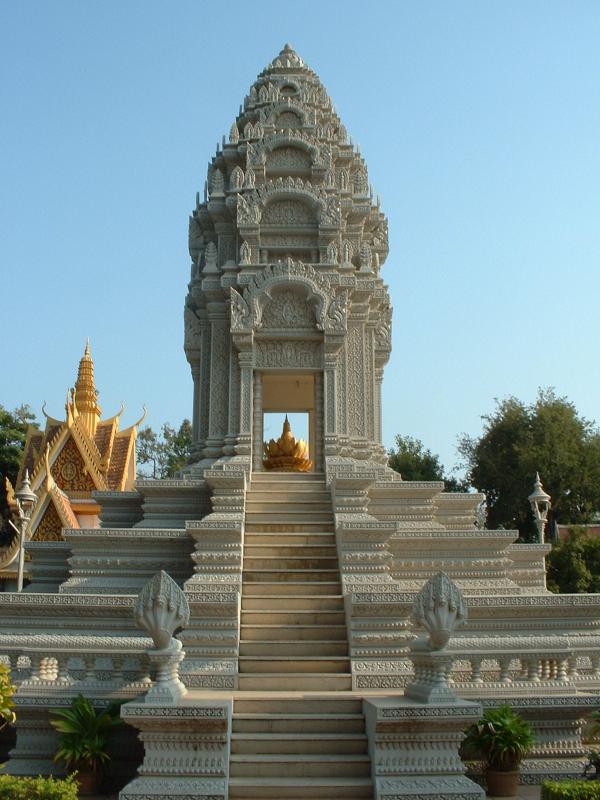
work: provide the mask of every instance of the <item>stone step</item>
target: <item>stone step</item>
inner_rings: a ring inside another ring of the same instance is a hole
[[[332,507],[330,501],[321,502],[315,501],[312,498],[296,502],[289,501],[285,499],[258,500],[247,496],[245,510],[246,515],[263,514],[276,514],[288,516],[291,515],[332,515]]]
[[[321,522],[327,524],[333,522],[333,514],[331,510],[321,511],[303,510],[287,509],[284,507],[279,510],[266,510],[246,511],[246,522],[256,525],[261,523],[274,524],[313,524]]]
[[[367,778],[370,774],[370,760],[367,754],[351,754],[313,755],[308,758],[303,755],[287,754],[281,755],[273,754],[259,755],[231,754],[230,759],[230,778],[243,777],[341,777],[349,778],[354,777]]]
[[[312,583],[319,581],[330,583],[339,582],[339,569],[324,570],[304,569],[290,569],[283,571],[276,569],[248,570],[244,569],[242,578],[245,589],[246,582],[280,582],[284,583],[288,581],[293,582],[300,582],[304,579]]]
[[[286,611],[276,610],[262,611],[241,611],[241,626],[261,624],[278,625],[296,625],[300,626],[313,625],[323,626],[330,625],[343,625],[345,621],[344,611],[302,611],[294,610]]]
[[[314,582],[309,579],[302,582],[296,582],[291,580],[286,582],[280,581],[271,582],[264,580],[244,583],[242,597],[274,595],[281,598],[283,604],[288,596],[311,595],[320,595],[325,596],[341,594],[341,583],[338,581],[325,582],[327,581]]]
[[[325,490],[321,491],[309,486],[305,488],[286,487],[273,489],[253,488],[247,492],[246,501],[258,502],[265,501],[287,502],[287,501],[303,503],[310,502],[329,503],[330,509],[332,501],[330,492]]]
[[[349,691],[352,687],[352,678],[350,674],[315,673],[288,672],[290,673],[254,673],[238,674],[238,688],[242,691],[334,691]]]
[[[284,597],[279,597],[275,595],[256,595],[248,596],[243,592],[242,597],[242,611],[259,610],[271,610],[283,608],[287,610],[316,611],[344,611],[343,596],[299,595],[301,596],[288,595]]]
[[[331,733],[336,735],[353,733],[364,734],[364,718],[361,713],[351,714],[324,713],[288,714],[287,715],[249,712],[239,713],[235,712],[232,722],[232,732],[240,733],[316,734]]]
[[[335,544],[319,545],[290,544],[286,542],[281,542],[266,544],[259,544],[246,540],[244,544],[244,558],[245,562],[249,558],[293,558],[297,557],[310,558],[334,558],[337,562],[337,550]]]
[[[301,483],[319,481],[324,484],[325,482],[325,476],[323,472],[310,472],[298,473],[300,472],[272,471],[260,470],[251,473],[251,482],[275,481],[284,482]]]
[[[241,639],[248,641],[314,641],[312,642],[339,640],[347,641],[346,625],[303,625],[245,624],[241,633]]]
[[[268,655],[274,652],[279,656],[311,656],[317,653],[321,656],[348,656],[348,643],[342,640],[338,641],[289,641],[281,640],[251,641],[241,640],[239,647],[239,656],[255,656]]]
[[[251,532],[245,531],[244,540],[244,544],[253,546],[262,545],[266,545],[275,546],[279,545],[288,546],[336,546],[335,534],[328,532],[300,533],[294,532]]]
[[[233,733],[231,737],[231,753],[242,754],[362,754],[367,752],[368,741],[365,734],[344,734],[337,732],[328,734],[268,733]]]
[[[334,714],[341,719],[346,715],[354,716],[362,714],[362,699],[353,695],[328,695],[320,692],[309,695],[300,695],[296,693],[284,693],[280,695],[271,693],[267,696],[255,696],[249,695],[237,696],[234,701],[234,718],[239,713],[258,713],[279,714],[284,716],[314,714],[319,718],[323,715]]]
[[[245,532],[256,533],[291,533],[295,532],[302,533],[309,533],[313,532],[322,533],[333,533],[335,529],[333,521],[329,523],[304,521],[305,522],[289,522],[285,523],[279,522],[257,522],[247,518],[245,522]]]
[[[340,778],[303,778],[301,782],[293,778],[232,778],[229,783],[229,800],[244,800],[249,797],[255,800],[294,800],[298,798],[316,798],[320,800],[355,800],[355,798],[373,798],[373,789],[372,780],[365,778],[348,779]]]
[[[335,570],[338,566],[337,554],[327,557],[312,557],[308,556],[280,557],[272,556],[256,557],[244,555],[244,571],[261,570],[275,570],[284,571],[300,569],[303,570]]]
[[[305,493],[314,493],[327,495],[331,499],[331,494],[327,486],[323,481],[311,479],[307,479],[303,481],[296,482],[275,480],[252,481],[250,484],[246,494],[263,493],[281,494],[288,492],[296,494]]]
[[[240,656],[238,661],[240,674],[275,673],[318,673],[337,674],[350,672],[350,661],[348,657],[320,656],[318,645],[315,645],[315,653],[310,656],[282,656],[278,653],[274,656],[274,650],[272,646],[270,654],[259,656]]]

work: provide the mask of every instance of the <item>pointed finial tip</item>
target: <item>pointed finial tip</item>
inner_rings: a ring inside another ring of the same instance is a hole
[[[293,49],[292,45],[288,42],[286,42],[283,47],[283,48],[282,52],[291,51],[293,51]]]

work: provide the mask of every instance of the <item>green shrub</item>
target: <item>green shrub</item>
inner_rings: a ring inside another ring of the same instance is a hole
[[[73,775],[63,779],[39,777],[33,778],[8,775],[0,775],[0,800],[78,800],[78,787]]]
[[[544,781],[542,785],[541,800],[600,800],[600,781],[590,780],[560,780],[558,781]]]

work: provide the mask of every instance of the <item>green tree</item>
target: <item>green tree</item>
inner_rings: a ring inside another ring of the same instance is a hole
[[[554,592],[571,593],[600,592],[600,539],[586,535],[585,527],[577,526],[570,526],[567,538],[559,544],[554,546],[547,559],[547,584],[549,589]]]
[[[5,478],[9,479],[14,486],[18,472],[26,436],[28,425],[33,424],[37,427],[34,414],[28,405],[21,405],[12,412],[0,405],[0,544],[6,543],[6,539],[12,539],[12,531],[7,525],[8,513],[8,508],[5,483]]]
[[[486,494],[489,527],[517,528],[523,541],[532,541],[535,537],[535,527],[527,498],[533,487],[536,471],[540,473],[544,487],[553,500],[548,529],[556,521],[578,524],[589,522],[600,507],[600,434],[595,424],[580,416],[572,403],[550,388],[539,390],[535,403],[527,405],[512,396],[498,402],[494,412],[483,417],[483,434],[478,438],[461,436],[458,448],[467,469],[467,478],[474,487]]]
[[[461,492],[467,490],[468,485],[452,476],[445,475],[444,468],[439,459],[438,455],[432,453],[430,449],[426,449],[422,441],[414,437],[395,435],[395,448],[391,448],[388,452],[389,459],[388,463],[391,468],[400,473],[403,479],[409,481],[446,481],[446,491],[456,491]]]
[[[8,724],[14,723],[15,719],[13,696],[15,688],[11,681],[10,668],[5,663],[0,663],[0,731]]]
[[[192,427],[189,419],[184,419],[177,430],[168,423],[164,423],[158,435],[151,427],[147,426],[138,432],[137,443],[137,459],[138,465],[146,465],[146,469],[138,469],[139,477],[162,478],[173,477],[179,469],[187,463],[191,455],[192,439]]]

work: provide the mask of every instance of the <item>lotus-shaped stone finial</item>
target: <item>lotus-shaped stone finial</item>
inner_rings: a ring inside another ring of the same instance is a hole
[[[437,572],[423,587],[415,599],[411,616],[413,623],[425,627],[429,635],[429,640],[416,645],[417,649],[428,649],[432,651],[444,650],[454,630],[465,622],[467,618],[467,609],[462,595],[457,585],[444,572]]]
[[[186,625],[189,621],[190,612],[188,602],[184,593],[170,576],[165,572],[161,570],[144,586],[137,599],[134,612],[136,623],[150,634],[157,650],[164,650],[170,647],[173,634],[175,630]]]

